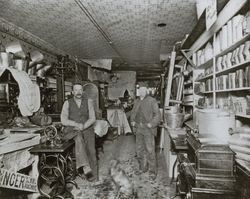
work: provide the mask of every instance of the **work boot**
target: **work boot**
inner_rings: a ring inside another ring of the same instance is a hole
[[[88,166],[84,166],[83,169],[84,174],[87,180],[91,182],[93,182],[95,179],[92,169]]]
[[[92,174],[92,169],[88,166],[84,166],[83,169],[84,174],[87,175]]]
[[[97,179],[96,178],[93,174],[92,171],[91,173],[85,174],[86,177],[89,182],[93,182]]]

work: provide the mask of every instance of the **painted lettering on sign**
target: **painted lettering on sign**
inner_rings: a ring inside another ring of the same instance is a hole
[[[0,187],[8,188],[13,189],[26,191],[33,192],[37,192],[37,180],[27,175],[22,174],[8,171],[9,170],[4,169],[0,169]]]

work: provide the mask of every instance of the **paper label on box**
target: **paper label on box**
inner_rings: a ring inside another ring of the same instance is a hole
[[[206,13],[206,29],[209,30],[212,25],[213,25],[217,18],[217,1],[215,0],[207,0],[208,6],[207,4]]]

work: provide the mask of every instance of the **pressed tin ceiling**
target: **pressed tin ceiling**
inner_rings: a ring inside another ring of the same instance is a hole
[[[148,65],[157,66],[160,61],[160,54],[161,44],[164,39],[165,51],[171,52],[174,43],[183,39],[192,29],[196,22],[196,17],[195,0],[0,0],[0,17],[30,32],[68,54],[77,56],[80,58],[94,59],[107,58],[112,58],[117,65],[121,63],[126,63],[130,66],[141,66]],[[106,40],[98,29],[82,10],[79,5],[83,6],[94,21],[101,29],[107,37]],[[158,23],[165,23],[166,27],[157,27]],[[107,38],[111,40],[112,44],[108,43]]]

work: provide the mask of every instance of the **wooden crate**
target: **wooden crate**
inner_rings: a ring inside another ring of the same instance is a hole
[[[198,150],[197,150],[196,154],[197,160],[196,158],[197,164],[197,174],[201,176],[205,176],[224,177],[233,177],[234,175],[234,154],[228,145],[204,145]]]
[[[236,189],[235,188],[236,179],[233,177],[224,178],[218,177],[200,176],[197,173],[195,181],[195,187],[199,188],[214,189],[232,190]]]

